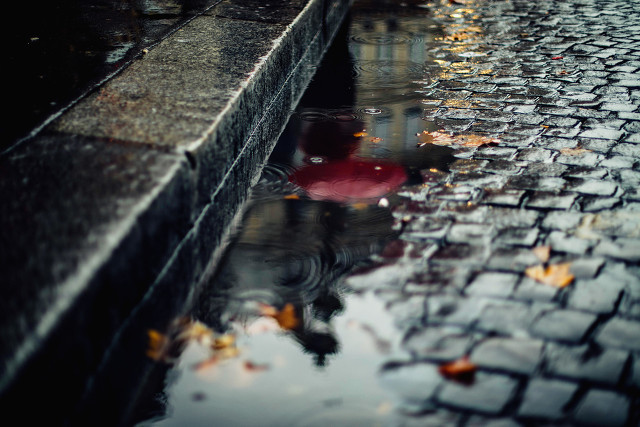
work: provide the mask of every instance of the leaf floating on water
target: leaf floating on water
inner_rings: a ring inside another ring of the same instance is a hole
[[[353,134],[354,137],[361,137],[368,136],[368,133],[363,131],[362,132],[358,132]]]
[[[213,345],[213,349],[219,350],[231,347],[235,344],[235,336],[231,334],[225,334],[215,338]]]
[[[295,312],[295,308],[293,304],[288,303],[279,311],[275,308],[266,304],[260,304],[260,310],[262,315],[274,318],[282,329],[289,330],[294,329],[299,325],[299,320]]]
[[[472,383],[478,366],[469,361],[468,356],[464,356],[456,360],[442,365],[439,368],[440,374],[446,378],[465,383]]]
[[[159,361],[164,361],[166,358],[169,345],[169,340],[167,336],[161,333],[156,330],[150,329],[148,332],[149,343],[149,347],[146,353],[148,357],[154,360]]]
[[[268,364],[256,364],[250,361],[245,361],[243,365],[244,369],[250,372],[262,372],[267,370],[270,368]]]
[[[377,143],[381,142],[382,140],[383,142],[383,138],[377,137],[371,137],[370,140],[370,142]]]
[[[525,275],[541,283],[556,287],[562,288],[573,282],[575,276],[570,271],[571,263],[559,263],[561,264],[550,265],[546,268],[542,265],[538,265],[525,269]]]
[[[207,326],[201,322],[197,321],[192,321],[184,325],[177,337],[176,341],[192,341],[194,340],[208,346],[212,344],[214,340],[214,332]]]
[[[439,131],[430,132],[424,131],[420,134],[418,134],[419,146],[422,146],[426,144],[430,144],[446,146],[454,145],[454,146],[477,147],[485,145],[497,145],[500,141],[497,139],[479,135],[472,134],[468,135],[459,135],[455,136]]]
[[[545,263],[549,260],[550,256],[551,248],[550,246],[540,246],[533,248],[532,251],[537,258],[542,262]]]

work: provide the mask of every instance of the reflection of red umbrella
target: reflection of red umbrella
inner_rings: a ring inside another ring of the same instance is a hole
[[[319,164],[308,165],[296,171],[289,177],[290,181],[303,188],[313,200],[328,200],[338,202],[359,201],[381,197],[402,184],[408,179],[403,167],[390,162],[344,160]]]

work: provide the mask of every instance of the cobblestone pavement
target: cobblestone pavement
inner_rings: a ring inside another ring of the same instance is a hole
[[[381,375],[417,377],[422,394],[419,404],[407,398],[407,410],[425,414],[414,419],[417,425],[637,425],[640,415],[640,67],[640,1],[567,0],[452,1],[428,4],[448,34],[428,51],[440,64],[428,73],[433,78],[424,94],[424,119],[435,123],[442,133],[454,135],[469,133],[499,139],[499,143],[477,147],[459,146],[449,173],[433,170],[425,175],[425,184],[402,191],[393,214],[405,226],[397,248],[381,254],[389,275],[376,289],[401,309],[406,334],[402,343],[414,360],[391,364]],[[527,268],[540,264],[553,265],[570,262],[574,281],[564,288],[544,285],[524,275]],[[438,373],[439,364],[467,355],[479,368],[472,387],[443,379]],[[371,287],[367,273],[350,277],[347,283],[355,288]],[[531,249],[541,246],[551,246],[550,258],[545,264]],[[398,387],[399,395],[409,394],[412,384]]]

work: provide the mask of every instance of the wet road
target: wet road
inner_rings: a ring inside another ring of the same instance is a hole
[[[355,425],[636,425],[639,419],[640,359],[640,126],[640,76],[640,3],[591,1],[459,1],[395,4],[362,1],[355,4],[346,45],[336,46],[319,74],[295,113],[256,190],[241,233],[217,276],[193,312],[193,320],[175,327],[179,350],[166,354],[161,346],[151,355],[171,367],[163,388],[156,391],[155,404],[141,403],[140,419],[154,425],[197,425],[222,420],[229,425]]]

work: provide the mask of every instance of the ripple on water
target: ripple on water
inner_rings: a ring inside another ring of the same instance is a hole
[[[412,44],[420,43],[424,40],[423,35],[407,31],[397,31],[395,32],[362,32],[351,36],[350,41],[357,44],[374,45],[378,46],[385,45]]]

